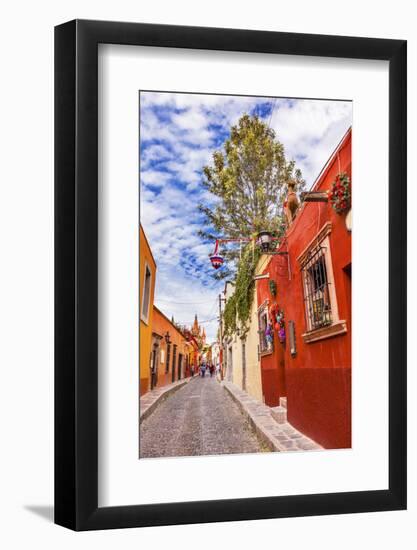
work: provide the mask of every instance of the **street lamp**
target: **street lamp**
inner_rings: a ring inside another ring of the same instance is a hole
[[[170,336],[170,335],[169,331],[167,331],[164,337],[165,339],[165,341],[167,345],[171,343]]]
[[[262,251],[262,252],[266,253],[269,251],[272,240],[272,236],[270,232],[266,231],[262,231],[258,233],[257,241],[258,247],[259,245]]]
[[[214,269],[218,269],[222,266],[224,261],[223,257],[218,254],[209,255],[211,263]]]
[[[213,254],[209,255],[210,260],[212,265],[214,269],[218,269],[222,266],[224,261],[223,257],[219,254],[219,240],[216,240],[214,249]]]

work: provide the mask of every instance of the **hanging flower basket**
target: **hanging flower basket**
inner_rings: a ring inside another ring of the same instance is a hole
[[[272,320],[275,321],[275,319],[276,315],[279,310],[279,308],[278,304],[274,303],[270,305],[269,310],[269,315]]]
[[[342,214],[348,210],[351,206],[351,184],[349,176],[344,172],[338,174],[332,184],[331,190],[329,194],[329,199],[333,208],[337,214]]]
[[[274,327],[278,334],[278,339],[280,343],[284,344],[286,340],[285,323],[285,319],[284,312],[277,304],[273,304],[270,309],[271,318],[273,319]]]

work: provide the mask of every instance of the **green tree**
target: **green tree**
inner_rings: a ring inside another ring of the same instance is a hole
[[[276,138],[275,132],[257,116],[245,115],[240,118],[237,125],[232,127],[229,138],[224,142],[223,150],[213,152],[212,165],[203,168],[204,179],[203,186],[215,196],[213,208],[202,204],[198,207],[205,217],[205,230],[200,230],[200,236],[214,241],[217,236],[225,238],[251,237],[263,230],[268,230],[277,236],[282,232],[283,218],[283,202],[286,191],[286,183],[291,180],[296,181],[296,190],[301,191],[305,184],[300,170],[295,168],[295,162],[286,160],[284,146]],[[227,261],[229,267],[213,274],[217,278],[229,277],[236,270],[236,262],[239,256],[239,251],[235,246],[222,247],[221,253]]]

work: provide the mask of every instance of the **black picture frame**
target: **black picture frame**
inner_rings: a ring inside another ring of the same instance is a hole
[[[406,40],[395,40],[211,28],[205,28],[97,21],[75,20],[55,27],[55,523],[76,530],[86,530],[333,514],[406,509],[406,111]],[[381,490],[253,498],[111,507],[98,507],[98,283],[98,43],[199,49],[380,60],[389,61],[389,489]]]

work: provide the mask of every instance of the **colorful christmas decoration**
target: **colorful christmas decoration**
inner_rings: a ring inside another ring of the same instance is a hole
[[[265,330],[265,337],[269,350],[272,346],[273,342],[273,338],[274,334],[273,333],[273,329],[272,325],[268,323],[268,324]]]
[[[276,313],[276,320],[278,324],[282,327],[284,326],[284,313],[282,310],[278,309]]]
[[[337,174],[335,180],[332,184],[331,190],[329,194],[329,199],[336,213],[341,214],[347,211],[351,206],[351,186],[350,179],[346,172],[344,172]]]
[[[269,311],[270,317],[272,320],[274,329],[278,332],[278,338],[281,343],[285,343],[286,337],[285,326],[285,322],[284,311],[279,308],[278,304],[275,303],[270,306]]]
[[[270,305],[269,310],[269,317],[274,321],[276,320],[276,316],[279,310],[278,304],[274,303]]]

